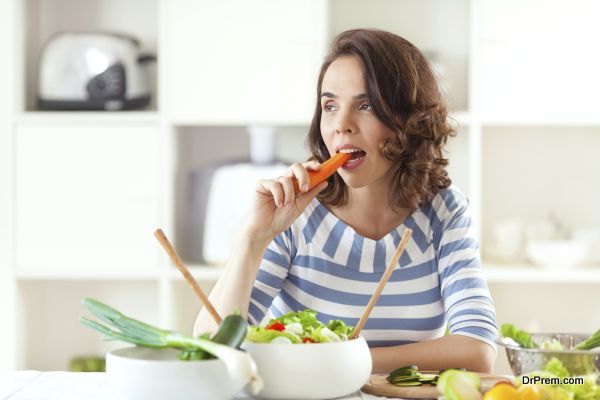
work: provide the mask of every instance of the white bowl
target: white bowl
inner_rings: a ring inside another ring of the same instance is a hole
[[[272,344],[244,342],[243,346],[254,359],[257,365],[259,374],[264,379],[264,387],[258,395],[259,398],[284,400],[299,399],[311,400],[316,399],[329,399],[349,395],[358,391],[369,379],[372,369],[372,361],[370,351],[364,338],[360,337],[353,340],[331,343],[291,344]]]
[[[171,349],[155,349],[139,347],[129,347],[112,351],[107,354],[106,367],[109,382],[113,391],[120,397],[130,400],[162,400],[167,399],[188,400],[221,400],[230,399],[246,385],[246,381],[236,381],[230,377],[223,362],[217,359],[197,361],[182,361],[178,359],[179,350]]]
[[[526,247],[527,258],[536,265],[547,268],[556,269],[565,269],[577,266],[585,259],[585,248],[581,242],[573,240],[539,240],[529,242]]]

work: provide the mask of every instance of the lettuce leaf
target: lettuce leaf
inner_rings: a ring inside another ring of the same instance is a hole
[[[280,317],[270,320],[268,326],[274,322],[279,322],[285,325],[293,323],[300,323],[305,331],[315,329],[323,324],[317,319],[317,312],[311,309],[307,309],[303,311],[291,312]]]
[[[561,385],[561,387],[568,392],[573,394],[573,400],[600,400],[600,386],[596,385],[597,374],[591,374],[583,376],[584,382],[582,385],[577,384],[569,385]]]
[[[552,400],[600,400],[600,386],[595,382],[598,378],[598,374],[591,374],[583,376],[584,384],[569,384],[549,385],[538,385],[542,391],[548,394]],[[553,357],[548,361],[543,370],[534,371],[526,375],[531,377],[538,376],[545,378],[557,378],[562,379],[573,376],[559,359]],[[523,385],[523,376],[517,377],[517,383],[519,386]]]
[[[266,329],[261,327],[255,326],[249,326],[246,337],[247,340],[258,343],[270,343],[274,339],[278,337],[285,337],[289,339],[293,344],[301,343],[301,339],[296,335],[292,333],[284,331],[279,331],[270,329]]]
[[[544,371],[548,372],[560,378],[565,378],[571,376],[569,372],[562,362],[555,357],[552,357],[547,363],[544,368]]]
[[[304,341],[305,339],[310,342],[334,342],[347,340],[354,328],[347,325],[343,320],[332,320],[326,325],[317,319],[317,312],[310,309],[302,311],[288,313],[280,317],[271,319],[266,326],[269,326],[277,322],[287,326],[294,324],[300,324],[302,328],[302,332],[294,331],[297,335],[287,330],[282,332],[262,327],[249,327],[247,335],[247,339],[254,342],[265,343],[271,342],[274,338],[282,336],[287,337],[294,343],[299,343]]]
[[[318,343],[340,342],[342,339],[328,328],[324,326],[321,326],[313,331],[309,337]]]
[[[344,321],[340,320],[332,320],[328,323],[327,327],[333,332],[342,338],[346,338],[347,339],[351,334],[354,328],[350,326],[347,325]]]
[[[530,334],[518,328],[514,324],[506,324],[506,323],[501,325],[501,333],[503,337],[507,337],[512,339],[519,344],[523,348],[535,348],[535,343],[534,343]]]
[[[563,346],[558,340],[554,339],[545,339],[540,345],[541,350],[542,349],[551,350],[564,350]]]

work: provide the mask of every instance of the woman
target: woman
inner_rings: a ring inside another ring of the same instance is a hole
[[[277,317],[288,312],[310,308],[318,312],[320,320],[341,319],[351,325],[355,325],[391,258],[405,228],[413,229],[413,236],[362,332],[371,349],[374,372],[387,372],[402,365],[413,364],[424,370],[462,367],[478,372],[492,372],[496,354],[495,341],[497,334],[494,306],[481,270],[477,240],[473,236],[466,197],[450,184],[442,151],[448,137],[454,134],[434,76],[428,62],[416,47],[401,37],[384,31],[363,29],[344,32],[337,37],[322,66],[318,82],[317,105],[307,141],[312,161],[292,164],[286,177],[258,181],[254,213],[240,235],[231,261],[209,297],[223,316],[238,308],[255,324],[259,324],[267,312]],[[352,152],[352,157],[333,177],[308,191],[308,170],[318,170],[322,162],[339,151]],[[204,309],[196,321],[195,333],[215,329]],[[302,193],[294,194],[292,177],[298,180]]]

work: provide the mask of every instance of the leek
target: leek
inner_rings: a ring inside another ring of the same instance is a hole
[[[205,351],[220,359],[225,363],[228,373],[233,377],[250,383],[251,392],[256,395],[262,387],[262,380],[258,374],[256,364],[249,354],[231,347],[213,342],[207,339],[190,337],[177,332],[161,329],[126,316],[117,310],[103,303],[91,298],[86,298],[81,302],[86,308],[100,319],[110,325],[107,326],[84,317],[80,317],[80,322],[84,325],[103,334],[106,340],[120,340],[140,346],[155,348],[174,348],[183,350],[200,349]]]
[[[600,346],[600,329],[599,329],[591,336],[586,339],[575,346],[575,349],[580,350],[590,350],[592,349]]]

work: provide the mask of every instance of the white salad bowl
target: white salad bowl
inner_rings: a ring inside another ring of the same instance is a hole
[[[108,379],[112,390],[121,398],[129,400],[163,400],[167,399],[188,400],[223,400],[230,399],[243,388],[247,382],[230,377],[223,362],[217,359],[194,361],[183,361],[178,359],[179,351],[174,349],[155,349],[140,347],[128,347],[112,351],[107,354],[106,365]]]
[[[257,343],[247,341],[241,346],[250,354],[257,364],[259,374],[264,382],[264,386],[258,395],[259,398],[284,400],[301,399],[329,399],[349,395],[358,391],[369,379],[372,369],[372,358],[367,344],[363,336],[356,339],[338,342],[322,343],[291,344]]]

